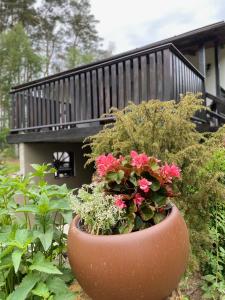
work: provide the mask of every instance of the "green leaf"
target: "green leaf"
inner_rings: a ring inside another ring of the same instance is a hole
[[[130,178],[129,177],[129,181],[135,186],[139,185],[137,184],[137,180],[135,176],[132,176],[132,172],[133,173],[132,171]]]
[[[143,221],[139,216],[136,216],[135,221],[135,230],[137,230],[137,231],[145,228],[146,226],[146,225]]]
[[[67,211],[65,210],[69,211],[67,210],[71,211],[71,208],[68,202],[64,200],[53,200],[55,201],[50,201],[49,206],[49,211],[60,211],[58,210]]]
[[[154,171],[157,171],[159,169],[159,165],[157,163],[153,162],[152,162],[150,166],[152,167],[150,168]]]
[[[29,293],[33,288],[40,278],[39,274],[35,273],[30,273],[24,277],[21,283],[16,289],[16,290],[7,297],[7,300],[26,300]]]
[[[19,229],[16,231],[15,240],[16,242],[20,244],[22,245],[20,246],[25,246],[31,242],[32,240],[32,236],[30,231],[26,229]]]
[[[119,232],[122,234],[133,232],[132,231],[135,225],[135,214],[130,214],[128,217],[127,223],[126,221],[123,225],[122,224],[119,228]]]
[[[143,221],[149,221],[154,215],[154,213],[150,206],[149,207],[146,203],[146,205],[142,205],[140,211],[140,215]]]
[[[154,218],[154,223],[157,224],[159,223],[167,217],[161,213],[155,213],[154,217],[153,220]]]
[[[159,193],[154,193],[151,198],[153,202],[155,202],[159,207],[165,205],[166,203],[167,197],[165,195],[157,194]]]
[[[216,278],[214,275],[209,275],[211,274],[207,275],[206,275],[202,277],[202,278],[208,282],[214,283]]]
[[[111,181],[115,181],[116,183],[120,184],[122,180],[124,177],[124,171],[122,170],[117,171],[119,172],[112,172],[107,174],[107,180]]]
[[[46,194],[42,194],[40,197],[40,198],[38,202],[38,210],[39,214],[43,215],[47,214],[50,210],[50,205],[48,196]]]
[[[133,214],[133,213],[137,212],[137,208],[136,204],[132,201],[130,205],[128,210],[129,214]]]
[[[32,291],[33,294],[43,298],[46,299],[50,296],[49,290],[46,284],[42,282],[38,283],[37,287],[34,289]]]
[[[35,214],[39,212],[38,211],[36,207],[37,206],[31,205],[25,205],[16,209],[16,212],[24,212],[31,213]]]
[[[69,291],[68,287],[62,279],[58,277],[50,277],[47,281],[46,283],[48,288],[51,292],[55,294],[54,299],[55,300],[57,299],[60,300],[64,299],[69,300],[74,300],[75,295],[76,294],[70,291]]]
[[[46,231],[45,233],[40,233],[38,234],[38,238],[39,238],[42,245],[45,251],[47,251],[50,247],[52,243],[53,237],[53,232],[54,234],[53,228],[54,227],[50,226],[49,227]]]
[[[158,182],[153,182],[151,186],[150,185],[151,190],[156,192],[157,191],[160,189],[160,183]]]
[[[28,268],[31,270],[37,270],[37,271],[49,274],[62,274],[58,269],[53,263],[47,260],[41,252],[39,252],[35,255],[32,265]]]
[[[0,259],[1,259],[10,254],[11,252],[12,254],[12,252],[14,248],[14,247],[10,245],[11,246],[9,246],[6,248],[1,252],[0,253]]]
[[[15,272],[16,274],[18,270],[20,265],[21,259],[23,252],[22,250],[18,249],[17,249],[13,251],[12,256],[12,260]]]
[[[70,224],[73,218],[73,213],[70,211],[66,212],[63,212],[61,213],[64,219],[64,222],[68,224]]]

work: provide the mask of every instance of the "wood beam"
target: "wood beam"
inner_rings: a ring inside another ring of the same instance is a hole
[[[84,138],[95,134],[99,132],[103,127],[102,125],[96,126],[91,125],[93,126],[91,127],[75,128],[56,130],[57,131],[51,131],[35,132],[19,134],[8,134],[7,139],[8,143],[13,144],[25,143],[46,142],[83,142]]]

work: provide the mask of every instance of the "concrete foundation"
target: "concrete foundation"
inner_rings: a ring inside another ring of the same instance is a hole
[[[72,177],[55,178],[54,174],[48,175],[47,177],[47,181],[52,184],[58,184],[60,185],[65,183],[69,188],[73,188],[80,187],[82,184],[91,182],[91,178],[94,170],[92,167],[83,168],[86,161],[84,157],[84,152],[82,148],[83,143],[21,143],[19,146],[20,168],[21,174],[26,174],[33,170],[30,164],[34,164],[53,163],[53,152],[74,152],[74,176]]]

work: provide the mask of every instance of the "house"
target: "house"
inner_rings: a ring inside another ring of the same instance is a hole
[[[223,21],[207,26],[136,49],[99,61],[37,80],[13,87],[11,92],[12,98],[12,121],[11,130],[8,139],[9,143],[19,144],[20,166],[23,173],[30,171],[30,163],[54,163],[57,169],[56,175],[48,179],[52,182],[59,183],[66,183],[72,188],[90,180],[92,172],[91,168],[84,170],[84,162],[82,146],[83,139],[98,132],[106,122],[112,119],[100,117],[112,106],[122,108],[127,105],[128,101],[132,101],[137,104],[144,100],[157,98],[163,101],[173,99],[179,100],[179,94],[189,92],[201,92],[206,100],[206,105],[210,106],[212,110],[206,117],[196,116],[193,120],[205,129],[213,130],[225,122],[225,22]]]

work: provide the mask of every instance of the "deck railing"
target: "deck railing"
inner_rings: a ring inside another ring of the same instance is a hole
[[[137,104],[144,100],[155,99],[160,99],[163,101],[173,99],[178,100],[181,93],[192,92],[200,92],[204,93],[204,76],[171,44],[167,44],[159,47],[147,49],[130,54],[126,54],[102,61],[84,66],[65,72],[29,83],[15,87],[12,91],[12,126],[11,133],[16,133],[22,131],[56,130],[62,128],[74,126],[81,123],[88,123],[88,121],[99,120],[103,114],[108,112],[111,107],[124,108],[130,100]]]

